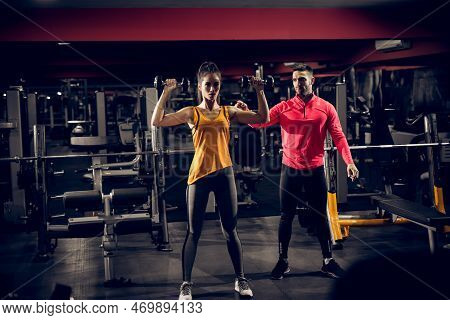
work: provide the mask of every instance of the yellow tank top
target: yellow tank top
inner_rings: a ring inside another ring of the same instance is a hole
[[[229,126],[230,128],[228,109],[224,105],[220,110],[218,116],[212,120],[205,116],[198,107],[193,107],[194,114],[193,117],[194,125],[192,129],[193,142],[195,151],[194,156],[189,173],[188,184],[192,184],[197,180],[209,174],[221,169],[232,166],[232,162],[229,152],[229,143],[230,137]]]

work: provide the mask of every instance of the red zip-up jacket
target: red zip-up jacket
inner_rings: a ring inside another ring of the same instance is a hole
[[[323,165],[324,145],[327,129],[330,133],[333,141],[344,160],[347,165],[353,163],[352,157],[347,140],[344,134],[336,111],[333,105],[315,95],[306,103],[297,96],[287,101],[281,102],[270,109],[270,122],[263,124],[252,124],[252,128],[262,128],[279,123],[281,128],[283,155],[283,164],[299,170],[316,168]]]

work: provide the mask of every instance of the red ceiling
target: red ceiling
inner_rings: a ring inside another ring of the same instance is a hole
[[[409,64],[413,65],[444,62],[448,64],[449,40],[447,23],[450,17],[449,10],[434,10],[431,5],[425,9],[397,8],[390,10],[381,10],[338,8],[130,8],[86,8],[28,9],[20,12],[0,6],[0,51],[3,58],[0,62],[0,68],[3,74],[1,81],[6,83],[20,76],[40,82],[44,79],[54,79],[64,77],[79,77],[109,79],[112,74],[127,80],[141,81],[152,77],[153,73],[192,74],[200,61],[215,60],[229,76],[238,75],[251,71],[254,62],[271,64],[274,73],[287,73],[290,69],[283,66],[283,62],[297,61],[319,63],[325,73],[356,64],[376,65]],[[374,51],[374,40],[396,38],[411,39],[412,49],[397,52],[383,53]],[[60,47],[54,43],[61,41],[72,42],[71,47]]]
[[[433,33],[419,25],[406,31],[414,22],[411,17],[393,14],[382,13],[365,9],[319,8],[204,8],[98,8],[78,9],[36,9],[22,13],[12,12],[0,35],[0,41],[168,41],[191,40],[282,40],[303,39],[307,40],[322,39],[368,39],[402,37],[432,37]]]

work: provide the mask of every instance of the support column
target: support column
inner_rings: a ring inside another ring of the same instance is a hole
[[[20,99],[20,90],[7,90],[7,112],[8,122],[14,123],[14,129],[11,129],[9,136],[9,156],[12,157],[24,157],[23,143],[21,110]],[[4,220],[13,223],[24,223],[25,220],[20,221],[20,218],[26,216],[25,190],[19,188],[18,181],[18,174],[20,170],[20,163],[11,162],[10,167],[11,195],[11,201],[6,202],[4,205]]]

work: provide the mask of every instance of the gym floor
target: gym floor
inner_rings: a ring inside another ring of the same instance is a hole
[[[277,232],[278,216],[254,218],[240,218],[239,223],[239,233],[243,244],[246,275],[249,279],[256,299],[446,299],[450,294],[448,271],[449,263],[448,255],[435,259],[428,256],[427,234],[425,229],[411,225],[403,225],[376,227],[352,228],[351,235],[344,243],[344,249],[334,251],[334,256],[348,272],[348,276],[339,281],[321,275],[321,257],[319,243],[295,222],[290,252],[291,273],[282,280],[270,280],[270,272],[277,260]],[[132,282],[129,286],[121,288],[104,288],[103,283],[103,261],[100,238],[74,239],[59,239],[57,250],[50,261],[43,263],[36,263],[32,261],[36,251],[36,233],[18,233],[12,232],[0,234],[0,257],[1,297],[12,293],[9,298],[20,299],[49,299],[57,283],[72,287],[72,296],[76,299],[177,299],[181,276],[181,251],[185,235],[185,222],[169,223],[172,252],[160,252],[153,245],[149,234],[134,234],[119,237],[119,250],[114,263],[117,277],[131,278]],[[218,220],[209,220],[205,222],[193,274],[194,286],[194,299],[239,299],[239,295],[233,291],[233,271]]]

